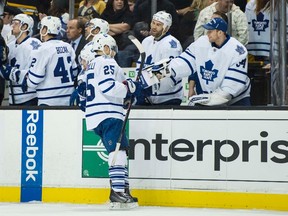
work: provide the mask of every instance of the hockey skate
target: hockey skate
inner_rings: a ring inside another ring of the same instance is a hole
[[[126,187],[125,189],[125,193],[129,195],[133,200],[134,202],[138,202],[138,198],[136,197],[134,197],[131,195],[129,187]]]
[[[111,189],[110,196],[110,210],[125,210],[132,209],[138,207],[138,202],[135,202],[133,198],[128,194],[124,192],[115,192],[115,191]]]

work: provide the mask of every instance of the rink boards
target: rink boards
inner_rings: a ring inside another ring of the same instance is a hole
[[[127,130],[129,136],[130,148],[129,172],[131,179],[130,183],[133,195],[139,197],[139,205],[202,207],[235,208],[288,210],[288,175],[287,171],[288,155],[288,110],[207,110],[187,109],[183,108],[177,109],[132,109]],[[63,110],[59,109],[51,110],[8,110],[0,109],[0,202],[26,202],[31,201],[54,202],[83,203],[106,203],[109,195],[109,182],[107,178],[107,156],[100,142],[91,133],[86,131],[82,112],[78,110]]]

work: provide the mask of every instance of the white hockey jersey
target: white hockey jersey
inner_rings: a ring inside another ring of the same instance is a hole
[[[197,94],[206,93],[212,93],[218,88],[228,93],[232,96],[232,100],[228,104],[232,104],[246,97],[250,96],[250,80],[247,74],[247,49],[238,41],[235,38],[227,36],[228,37],[224,44],[219,49],[210,43],[207,35],[201,37],[190,45],[179,57],[171,61],[169,67],[170,71],[173,71],[175,77],[186,77],[192,74],[196,73],[199,80],[199,85],[202,91]]]
[[[125,116],[124,111],[123,104],[123,100],[126,96],[127,92],[126,86],[121,82],[125,80],[124,72],[123,72],[114,59],[106,56],[97,56],[89,65],[89,69],[85,72],[86,78],[87,89],[86,106],[85,114],[86,118],[86,125],[88,130],[91,130],[95,128],[104,120],[108,118],[115,118],[123,120]]]
[[[27,36],[19,45],[16,41],[14,41],[8,44],[9,50],[8,58],[9,64],[13,67],[17,67],[21,72],[22,73],[27,73],[31,63],[31,57],[32,53],[39,49],[41,45],[41,43],[38,39]],[[11,91],[11,86],[9,89],[9,103],[11,104],[13,103],[12,98],[13,96],[15,104],[20,104],[28,101],[32,99],[37,97],[35,89],[28,88],[27,92],[23,93],[21,86],[21,85],[14,82],[12,82],[12,87],[13,94]]]
[[[176,38],[169,34],[168,34],[162,38],[158,41],[154,40],[154,36],[149,36],[145,38],[142,42],[142,44],[146,54],[145,64],[144,67],[146,67],[166,58],[174,58],[178,56],[182,53],[182,48],[180,42]],[[149,101],[153,104],[159,104],[167,101],[173,99],[178,99],[183,100],[183,92],[182,79],[175,79],[177,80],[172,79],[171,82],[175,84],[169,89],[165,89],[165,91],[157,90],[149,97]],[[139,71],[140,61],[139,59],[136,66],[137,67],[136,71]],[[161,80],[160,83],[161,86]]]
[[[51,39],[41,44],[43,45],[33,54],[32,61],[28,76],[27,83],[29,87],[36,89],[38,98],[38,105],[61,106],[69,106],[69,102],[70,96],[74,90],[73,74],[73,70],[77,67],[75,60],[75,53],[71,45],[63,41],[54,39]]]
[[[247,17],[249,31],[249,41],[246,47],[249,53],[255,56],[269,56],[270,54],[270,27],[271,23],[270,18],[270,14],[269,10],[261,11],[256,15],[255,9],[256,7],[256,1],[254,0],[250,0],[247,4],[246,6],[245,13]]]

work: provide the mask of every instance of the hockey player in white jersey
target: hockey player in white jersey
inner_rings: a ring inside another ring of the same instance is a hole
[[[28,87],[36,89],[38,98],[38,105],[59,106],[68,106],[70,97],[74,89],[73,83],[74,77],[78,72],[77,66],[75,60],[75,53],[70,44],[57,39],[57,36],[61,29],[61,22],[58,17],[48,16],[41,19],[40,37],[43,42],[41,47],[32,55],[32,60],[30,68],[22,84],[23,91],[25,91]]]
[[[122,126],[125,115],[123,105],[124,98],[139,94],[141,90],[140,84],[131,80],[126,80],[123,72],[114,59],[114,57],[118,50],[115,40],[110,35],[104,34],[98,34],[93,39],[93,50],[95,50],[96,54],[95,58],[89,64],[88,70],[85,71],[85,77],[84,82],[86,87],[83,91],[83,86],[82,82],[77,89],[80,95],[81,105],[85,111],[86,122],[87,130],[92,130],[101,137],[103,143],[106,149],[109,154],[109,158],[108,162],[109,166],[109,175],[111,183],[111,192],[110,194],[111,208],[131,208],[138,205],[135,199],[130,195],[128,178],[127,161],[128,140],[126,135],[122,136],[120,149],[115,160],[113,160],[117,141],[120,136]]]
[[[187,77],[191,75],[196,75],[199,81],[197,84],[200,90],[196,95],[191,97],[190,100],[189,105],[193,105],[198,104],[210,106],[227,104],[228,105],[239,105],[246,106],[250,105],[250,80],[247,74],[247,50],[240,42],[226,34],[227,30],[227,23],[221,18],[214,18],[208,23],[202,26],[208,30],[207,35],[201,37],[190,45],[178,58],[172,59],[169,65],[169,70],[174,78],[181,77]]]
[[[21,88],[21,84],[18,83],[20,73],[27,73],[31,63],[32,58],[31,57],[34,52],[40,48],[41,43],[38,39],[29,37],[29,34],[31,34],[34,23],[33,19],[29,15],[23,14],[17,14],[13,19],[11,24],[12,30],[12,34],[16,37],[16,41],[12,41],[12,42],[8,44],[9,49],[8,62],[10,63],[0,70],[7,80],[11,79],[10,80],[9,85],[9,105],[37,105],[37,97],[35,89],[30,88],[24,93]]]
[[[182,51],[181,45],[179,41],[168,32],[172,24],[172,16],[164,11],[159,11],[153,15],[153,18],[150,25],[151,28],[150,33],[151,35],[145,38],[142,42],[143,47],[146,53],[145,66],[146,68],[163,59],[171,59],[176,57],[180,55]],[[180,105],[182,101],[183,95],[182,78],[175,79],[172,77],[167,77],[163,79],[160,79],[159,88],[152,91],[152,95],[141,95],[147,98],[149,102],[147,104],[147,100],[143,100],[143,98],[137,98],[137,104],[140,105]],[[139,70],[140,61],[138,61],[136,70]],[[165,84],[166,88],[162,88]],[[168,87],[166,84],[168,80]],[[145,71],[142,72],[145,73]]]
[[[98,18],[92,18],[85,26],[85,34],[86,40],[92,41],[93,37],[98,34],[108,34],[109,30],[109,23],[105,20]]]

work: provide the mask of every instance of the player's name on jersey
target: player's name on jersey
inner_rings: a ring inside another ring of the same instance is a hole
[[[64,46],[62,47],[56,47],[57,53],[58,54],[65,53],[69,53],[68,49],[66,49],[68,48]]]

